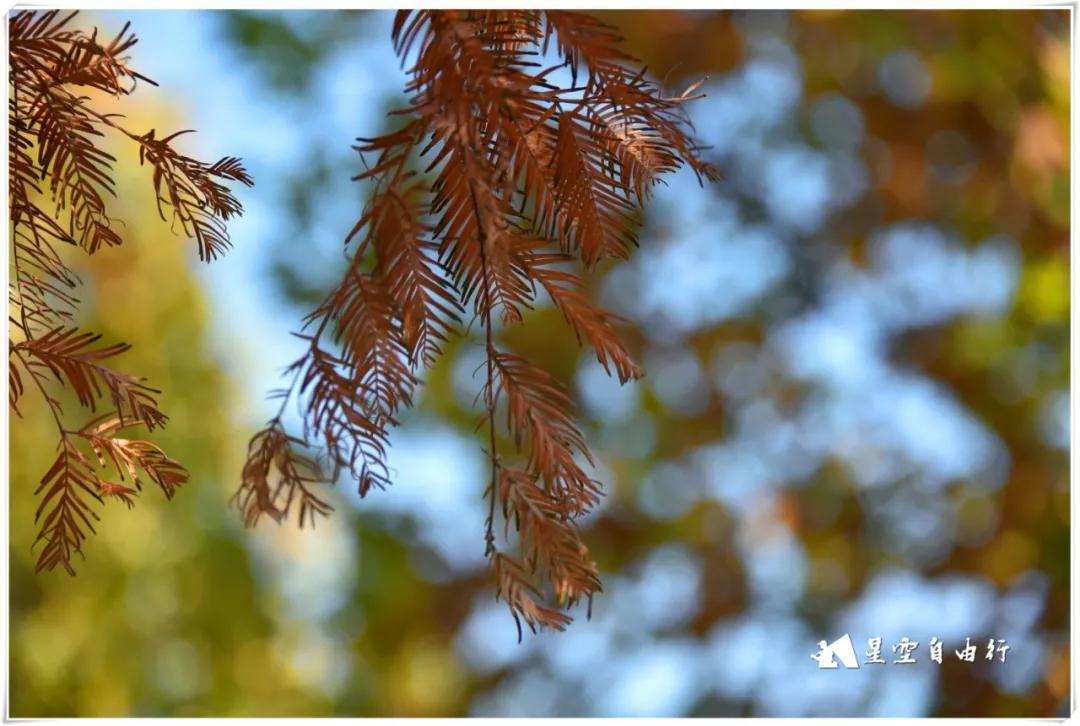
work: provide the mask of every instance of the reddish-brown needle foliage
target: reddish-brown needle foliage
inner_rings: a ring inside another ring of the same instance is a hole
[[[78,329],[74,322],[79,280],[59,251],[66,246],[82,248],[88,254],[123,242],[115,220],[109,217],[106,198],[114,194],[113,165],[117,160],[97,145],[106,132],[128,137],[138,148],[139,163],[151,166],[158,212],[196,240],[201,259],[212,260],[230,244],[224,222],[243,210],[225,182],[253,183],[238,159],[229,156],[209,165],[181,154],[170,145],[179,133],[157,140],[154,130],[138,135],[122,126],[119,115],[99,110],[102,93],[118,99],[134,92],[138,80],[154,83],[127,66],[126,52],[137,42],[126,26],[108,44],[70,25],[76,13],[18,11],[9,17],[9,202],[11,245],[9,299],[9,406],[15,413],[27,386],[37,391],[52,414],[59,438],[58,454],[38,486],[39,570],[60,566],[74,574],[71,561],[98,517],[89,500],[119,499],[129,506],[144,480],[153,481],[169,498],[188,477],[186,470],[151,442],[127,438],[139,425],[153,431],[168,420],[157,407],[155,391],[140,378],[113,370],[106,362],[127,350],[126,344],[99,345],[100,335]],[[97,415],[74,429],[67,423],[56,388],[72,390],[79,404]]]
[[[438,358],[450,333],[473,321],[484,331],[485,383],[482,389],[491,469],[486,545],[501,596],[520,626],[564,628],[571,618],[562,611],[601,589],[597,571],[575,521],[597,503],[602,485],[588,474],[590,456],[567,392],[547,371],[496,344],[493,323],[516,324],[543,293],[558,307],[580,340],[592,346],[600,362],[624,382],[641,374],[611,325],[613,318],[585,296],[575,267],[628,256],[636,244],[637,213],[662,175],[688,164],[699,177],[712,177],[713,169],[700,161],[682,106],[691,96],[666,97],[620,48],[614,31],[583,12],[516,11],[401,11],[394,20],[393,43],[402,61],[411,63],[400,129],[355,146],[370,164],[357,178],[371,183],[371,199],[347,238],[351,258],[341,281],[306,319],[304,355],[290,366],[280,413],[251,441],[238,501],[249,524],[266,514],[280,521],[299,500],[301,523],[331,510],[315,487],[348,469],[358,480],[360,495],[390,484],[385,459],[389,431],[401,409],[409,405],[421,371]],[[286,434],[281,416],[290,397],[298,400],[305,423],[299,435]],[[516,552],[497,550],[495,533],[500,516],[508,539],[516,532]],[[328,468],[300,451],[318,449]]]

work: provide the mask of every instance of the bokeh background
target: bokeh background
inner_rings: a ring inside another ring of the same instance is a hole
[[[606,11],[634,53],[674,92],[708,76],[691,114],[724,179],[702,190],[688,173],[672,178],[647,211],[641,249],[632,262],[603,269],[591,280],[597,297],[631,321],[625,332],[648,376],[621,388],[576,346],[557,312],[542,307],[502,340],[540,361],[574,390],[608,496],[585,526],[606,590],[568,632],[518,638],[510,614],[494,600],[483,557],[484,461],[474,423],[478,346],[455,339],[392,443],[395,487],[360,501],[345,481],[331,495],[338,511],[314,530],[269,524],[245,531],[230,506],[248,437],[272,411],[264,396],[298,348],[290,333],[343,268],[342,240],[363,203],[353,139],[386,129],[386,111],[401,103],[402,72],[389,43],[389,11],[122,11],[81,15],[108,35],[130,19],[140,38],[133,65],[162,86],[143,89],[123,106],[134,127],[199,130],[186,147],[203,158],[242,155],[258,184],[240,195],[248,213],[232,226],[235,249],[210,267],[158,220],[133,148],[121,147],[119,212],[129,244],[82,261],[87,326],[135,345],[120,363],[160,387],[171,424],[158,440],[193,473],[173,503],[147,490],[133,511],[111,504],[76,576],[33,573],[33,491],[54,446],[45,412],[28,400],[10,428],[10,709],[12,715],[1065,715],[1069,697],[1069,134],[1069,17],[1064,10],[938,12]],[[861,652],[871,638],[919,640],[918,664],[819,671],[809,654],[847,632]],[[989,637],[1008,639],[1006,663],[982,659]],[[980,646],[976,664],[961,663],[951,654],[969,636]],[[946,641],[943,666],[926,657],[931,635]]]

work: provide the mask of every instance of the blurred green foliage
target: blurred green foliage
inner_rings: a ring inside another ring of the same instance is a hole
[[[206,338],[211,311],[192,270],[192,247],[156,216],[152,194],[143,169],[127,164],[118,173],[119,197],[113,210],[128,223],[123,247],[104,251],[90,259],[71,257],[85,282],[82,326],[102,332],[106,340],[132,342],[134,347],[117,362],[122,370],[138,372],[164,391],[159,400],[171,424],[153,439],[190,469],[191,481],[171,503],[154,488],[145,489],[131,512],[117,500],[98,510],[102,518],[73,579],[58,572],[35,575],[31,545],[35,536],[33,491],[56,443],[45,408],[27,396],[24,418],[11,421],[11,463],[11,714],[22,716],[194,714],[301,713],[321,706],[318,699],[294,689],[269,654],[273,629],[270,607],[254,576],[234,512],[226,507],[243,442],[229,412],[238,406],[237,398]],[[70,400],[64,410],[74,417],[88,414]]]
[[[362,38],[364,11],[344,10],[331,13],[312,11],[290,13],[292,22],[283,22],[281,16],[262,11],[229,12],[222,15],[223,23],[222,32],[228,42],[259,49],[262,66],[271,85],[282,91],[301,92],[313,82],[313,73],[324,60]]]

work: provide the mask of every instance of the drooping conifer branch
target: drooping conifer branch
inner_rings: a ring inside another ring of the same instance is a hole
[[[395,51],[410,66],[402,128],[377,138],[361,139],[356,149],[371,162],[357,178],[373,185],[370,199],[347,240],[352,254],[342,281],[308,319],[308,349],[290,369],[291,382],[282,395],[297,400],[305,423],[302,437],[283,434],[279,414],[254,439],[239,496],[249,522],[265,513],[279,520],[287,512],[298,482],[312,483],[289,468],[301,449],[319,449],[326,464],[320,478],[330,482],[345,468],[357,475],[361,495],[390,483],[384,461],[388,433],[402,407],[408,406],[422,369],[438,359],[448,335],[470,320],[483,327],[485,358],[482,394],[491,468],[485,550],[492,563],[498,596],[507,602],[519,626],[565,628],[571,618],[563,611],[600,590],[600,578],[575,522],[598,502],[602,487],[585,470],[592,460],[563,384],[532,362],[498,346],[493,323],[520,324],[542,290],[562,313],[580,342],[591,345],[600,363],[623,383],[642,374],[615,331],[612,315],[594,306],[581,290],[580,267],[591,268],[606,259],[627,257],[637,243],[637,214],[662,176],[687,164],[699,177],[712,178],[714,169],[701,160],[682,106],[691,93],[668,99],[621,49],[614,30],[583,13],[527,10],[439,11],[399,11],[392,33]],[[500,514],[517,553],[500,551],[495,544],[495,515]],[[557,85],[556,78],[569,69],[570,85]],[[556,57],[550,65],[541,65],[550,46]],[[505,425],[495,418],[500,407],[506,408]],[[275,468],[280,485],[267,483]]]

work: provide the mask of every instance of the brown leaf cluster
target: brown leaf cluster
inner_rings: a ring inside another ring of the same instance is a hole
[[[137,425],[152,431],[168,421],[157,405],[156,394],[142,379],[113,369],[110,360],[128,350],[127,344],[98,345],[101,336],[75,326],[79,278],[65,262],[61,249],[80,248],[88,254],[123,243],[117,221],[109,216],[107,198],[114,195],[113,166],[118,160],[99,146],[106,132],[126,137],[137,146],[140,163],[151,166],[159,213],[196,240],[201,258],[211,260],[229,246],[224,222],[242,209],[225,182],[253,183],[238,159],[228,156],[210,165],[183,155],[171,145],[178,133],[157,140],[154,130],[138,135],[124,128],[118,115],[100,110],[103,102],[132,94],[138,81],[154,83],[130,67],[126,54],[137,42],[126,26],[109,42],[100,41],[96,29],[89,34],[71,26],[76,12],[23,10],[9,15],[9,208],[11,241],[9,303],[9,407],[16,413],[27,384],[37,390],[55,420],[59,453],[39,485],[39,570],[60,566],[74,575],[71,562],[97,517],[88,500],[118,499],[131,506],[144,478],[154,482],[169,498],[187,478],[186,470],[149,441],[124,438]],[[104,411],[84,426],[68,426],[57,390],[69,388],[82,408]]]
[[[715,171],[701,160],[682,106],[691,96],[666,97],[620,48],[616,32],[583,12],[514,10],[460,11],[399,11],[393,29],[394,50],[409,67],[408,106],[397,112],[401,127],[382,136],[358,140],[365,170],[355,178],[371,185],[371,198],[346,240],[350,256],[343,278],[305,321],[306,352],[290,367],[280,413],[252,441],[238,499],[250,524],[264,513],[280,521],[295,500],[310,515],[330,509],[309,490],[316,480],[331,482],[345,469],[358,478],[360,495],[390,484],[385,459],[389,430],[410,402],[422,370],[438,358],[449,336],[476,322],[484,330],[486,362],[483,389],[491,470],[486,544],[500,596],[521,625],[562,629],[571,621],[563,610],[601,590],[598,572],[575,522],[597,503],[603,488],[586,471],[591,459],[569,396],[559,381],[536,364],[496,345],[493,323],[517,324],[544,294],[558,307],[581,342],[591,345],[600,363],[623,382],[642,375],[615,331],[613,315],[595,306],[581,288],[580,268],[627,257],[637,243],[638,211],[662,176],[686,164],[700,177],[712,178]],[[295,398],[305,421],[300,436],[285,434],[281,415]],[[496,549],[495,516],[500,515],[517,552]],[[557,84],[559,70],[570,70],[571,83]],[[303,451],[318,450],[322,466]]]

